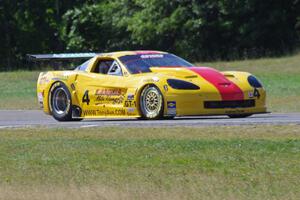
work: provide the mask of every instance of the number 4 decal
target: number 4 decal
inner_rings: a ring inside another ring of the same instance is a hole
[[[89,98],[89,94],[88,96],[89,91],[87,89],[84,94],[82,99],[82,103],[87,103],[87,105],[89,105],[90,99]]]

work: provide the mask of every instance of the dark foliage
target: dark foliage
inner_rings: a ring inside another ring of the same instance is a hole
[[[193,0],[109,0],[57,0],[53,1],[45,0],[0,0],[0,30],[2,34],[0,38],[0,70],[10,70],[33,66],[27,63],[25,55],[29,53],[74,52],[82,52],[89,51],[104,52],[120,50],[151,49],[168,51],[192,60],[232,59],[282,55],[293,51],[299,46],[300,30],[300,0],[209,0],[205,1]]]

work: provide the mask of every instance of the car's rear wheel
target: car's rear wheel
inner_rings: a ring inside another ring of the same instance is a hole
[[[158,119],[162,117],[163,115],[164,103],[163,96],[159,89],[155,86],[151,85],[147,85],[142,91],[140,97],[140,109],[142,116],[143,119]]]
[[[71,121],[72,119],[72,112],[71,99],[71,95],[68,89],[63,83],[57,82],[52,87],[50,91],[50,94],[49,103],[52,114],[55,119],[59,121]]]
[[[237,114],[235,115],[228,115],[228,117],[233,118],[245,118],[250,116],[253,114]]]

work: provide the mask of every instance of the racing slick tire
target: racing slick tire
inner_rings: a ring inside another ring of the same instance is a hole
[[[229,118],[246,118],[252,115],[253,114],[238,114],[234,115],[228,115]]]
[[[52,86],[49,95],[49,106],[52,114],[54,118],[58,121],[72,121],[72,108],[71,95],[67,87],[63,83],[59,82],[57,82]]]
[[[152,85],[147,85],[142,91],[140,97],[140,102],[139,100],[141,115],[143,116],[140,118],[145,119],[151,120],[155,119],[159,119],[163,117],[164,106],[164,102],[162,93],[161,92],[156,86]]]

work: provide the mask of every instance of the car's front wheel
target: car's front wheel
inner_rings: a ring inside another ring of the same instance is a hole
[[[72,112],[71,99],[71,95],[68,89],[63,83],[57,82],[52,87],[50,91],[49,103],[52,114],[55,119],[59,121],[71,121],[72,119]]]
[[[158,119],[162,117],[163,116],[164,104],[163,96],[159,89],[155,86],[151,85],[147,85],[142,91],[140,97],[140,108],[143,120],[144,119]]]

